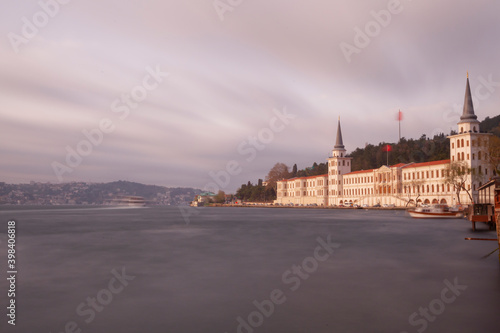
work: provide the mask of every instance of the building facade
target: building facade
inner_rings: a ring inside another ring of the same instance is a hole
[[[479,129],[479,122],[474,112],[468,76],[467,76],[463,113],[458,124],[457,134],[449,136],[450,144],[450,159],[420,163],[397,164],[392,166],[384,165],[376,169],[355,171],[351,171],[352,158],[348,156],[343,143],[340,120],[338,122],[336,141],[328,159],[328,174],[306,177],[300,177],[277,181],[277,199],[275,203],[283,204],[306,205],[315,204],[319,206],[360,205],[372,206],[378,204],[383,205],[406,206],[411,205],[441,203],[452,205],[458,204],[458,200],[454,186],[445,181],[452,162],[461,161],[462,165],[473,170],[470,174],[465,176],[465,186],[472,195],[473,202],[477,197],[477,189],[494,175],[492,171],[487,169],[488,151],[490,133],[481,133]],[[460,203],[467,204],[471,202],[469,195],[463,189],[460,193]]]

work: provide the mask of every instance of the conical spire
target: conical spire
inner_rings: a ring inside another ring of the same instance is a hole
[[[341,128],[340,121],[340,117],[339,115],[338,123],[337,134],[336,138],[336,142],[334,148],[339,149],[344,149],[344,145],[343,144]]]
[[[464,101],[463,113],[461,117],[460,116],[461,123],[466,122],[474,121],[475,119],[477,122],[477,117],[474,112],[473,102],[472,99],[469,82],[468,73],[467,74],[466,89]]]

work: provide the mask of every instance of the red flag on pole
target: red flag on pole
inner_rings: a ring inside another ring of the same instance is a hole
[[[384,148],[384,151],[388,152],[392,150],[392,146],[388,144],[388,146],[387,144]]]
[[[403,113],[399,110],[397,115],[397,119],[395,120],[402,121],[403,119]]]
[[[398,113],[397,117],[399,129],[399,139],[398,143],[401,139],[401,122],[403,119],[403,114],[400,109],[398,112]]]

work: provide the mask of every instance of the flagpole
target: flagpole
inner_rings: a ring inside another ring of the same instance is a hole
[[[400,142],[401,138],[401,111],[399,110],[398,114],[399,130],[399,141],[397,142]]]

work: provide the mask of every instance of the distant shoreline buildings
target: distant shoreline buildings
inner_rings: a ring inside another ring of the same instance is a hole
[[[389,166],[383,165],[377,169],[355,171],[351,171],[351,157],[347,156],[343,141],[339,118],[335,145],[328,159],[328,174],[282,180],[277,182],[277,198],[275,203],[284,204],[316,204],[320,206],[349,205],[353,204],[374,206],[375,204],[401,206],[439,203],[451,205],[459,204],[454,187],[445,181],[447,171],[451,163],[455,161],[462,161],[474,172],[475,176],[468,175],[465,185],[472,195],[473,199],[477,198],[477,189],[489,179],[493,174],[492,170],[488,170],[487,155],[490,133],[481,133],[479,129],[479,123],[474,111],[468,76],[467,77],[463,113],[460,118],[457,134],[449,136],[450,142],[450,159],[444,160],[420,163],[401,163]],[[466,191],[461,190],[460,195],[460,202],[467,205],[471,201]]]

